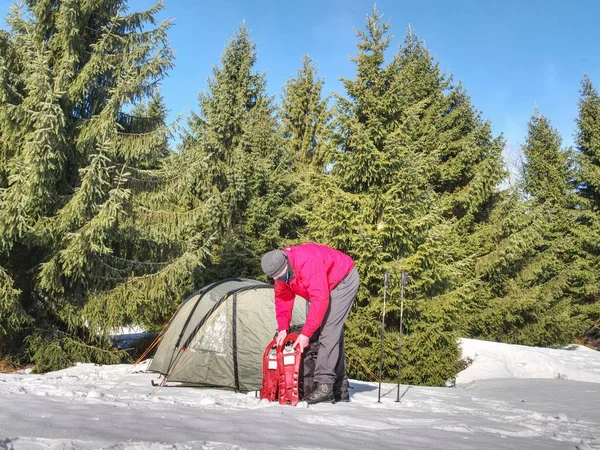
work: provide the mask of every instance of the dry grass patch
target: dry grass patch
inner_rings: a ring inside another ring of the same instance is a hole
[[[19,368],[19,367],[13,363],[9,361],[5,360],[0,360],[0,373],[13,373],[20,369]]]

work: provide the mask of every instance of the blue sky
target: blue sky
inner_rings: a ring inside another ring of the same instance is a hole
[[[597,22],[600,12],[600,0],[426,0],[420,1],[380,0],[377,7],[391,23],[394,49],[401,43],[409,24],[425,42],[444,70],[463,83],[475,106],[492,123],[495,134],[504,133],[514,154],[524,139],[528,120],[535,106],[549,118],[562,135],[565,145],[572,145],[580,83],[585,72],[590,76],[596,87],[600,87],[600,27]],[[176,19],[169,36],[176,55],[175,67],[163,84],[163,94],[172,117],[198,110],[197,99],[199,91],[205,89],[212,67],[219,62],[224,47],[244,20],[257,46],[258,56],[257,71],[266,72],[269,92],[279,97],[285,79],[295,75],[302,56],[307,53],[315,60],[327,92],[343,92],[339,77],[354,77],[354,66],[348,58],[356,53],[355,29],[363,29],[366,14],[372,12],[373,2],[369,0],[228,0],[210,1],[190,0],[164,0],[165,7],[159,17]],[[131,0],[130,9],[141,9],[152,5],[152,0]],[[0,9],[6,12],[11,1],[0,0]]]

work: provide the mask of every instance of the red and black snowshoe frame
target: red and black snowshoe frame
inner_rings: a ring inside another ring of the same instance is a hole
[[[276,401],[278,394],[278,390],[279,376],[277,355],[278,349],[276,339],[273,339],[267,346],[263,355],[263,373],[260,400],[265,399],[271,401]]]
[[[293,347],[298,335],[296,334],[288,334],[281,346],[277,346],[276,339],[272,340],[267,346],[263,355],[263,377],[260,399],[266,398],[270,401],[278,400],[280,404],[296,406],[299,401],[299,385],[300,369],[302,361],[302,354],[299,347]]]

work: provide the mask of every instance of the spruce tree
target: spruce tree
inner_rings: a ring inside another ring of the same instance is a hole
[[[582,280],[581,298],[585,300],[587,319],[592,323],[586,331],[585,339],[590,338],[597,345],[600,340],[600,276],[600,220],[600,96],[589,77],[585,76],[582,82],[581,95],[579,102],[579,112],[577,120],[577,130],[575,138],[577,176],[575,177],[581,215],[580,222],[584,225],[581,237],[582,246],[586,251],[585,263],[587,270]]]
[[[332,115],[328,103],[330,97],[323,97],[324,79],[318,77],[315,62],[308,56],[303,56],[302,67],[297,71],[296,76],[287,80],[282,93],[282,103],[279,109],[280,131],[285,149],[282,165],[286,167],[278,178],[283,202],[280,207],[280,214],[283,219],[279,226],[278,247],[306,242],[312,238],[306,236],[306,217],[303,211],[310,209],[314,196],[315,188],[328,169],[328,156],[333,150],[331,119]]]
[[[581,240],[582,224],[571,186],[572,173],[570,151],[561,148],[561,137],[546,118],[536,111],[529,122],[527,139],[522,149],[526,158],[523,169],[523,182],[519,190],[507,197],[494,213],[494,220],[486,230],[492,250],[478,259],[482,285],[476,293],[481,311],[469,317],[468,332],[480,337],[527,345],[541,345],[548,346],[563,345],[582,335],[589,323],[585,317],[585,302],[581,293],[588,270]]]
[[[296,77],[289,79],[283,88],[282,103],[280,114],[283,124],[281,130],[293,159],[300,165],[306,166],[312,163],[318,165],[323,163],[324,153],[327,146],[327,141],[330,131],[328,127],[331,114],[327,105],[329,99],[323,97],[322,92],[324,82],[323,78],[317,78],[317,71],[314,61],[306,54],[302,59],[302,66],[298,71]]]
[[[196,166],[192,187],[193,195],[211,211],[204,222],[207,229],[215,230],[217,247],[213,251],[211,265],[200,281],[206,282],[231,276],[260,276],[260,255],[277,245],[283,216],[279,209],[286,197],[287,185],[280,183],[288,166],[284,158],[285,152],[279,135],[273,100],[266,92],[265,75],[255,72],[256,50],[247,28],[243,23],[223,52],[220,66],[214,67],[212,76],[208,82],[208,90],[199,95],[200,113],[192,117],[189,123],[190,133],[182,143],[181,156]]]
[[[357,74],[353,80],[344,80],[347,96],[337,98],[334,143],[339,150],[332,154],[330,176],[324,176],[312,207],[307,214],[307,227],[310,237],[346,251],[355,258],[361,277],[361,290],[348,324],[349,351],[357,374],[361,372],[359,360],[374,368],[377,364],[382,305],[383,271],[390,271],[396,283],[391,291],[392,302],[388,307],[388,326],[384,363],[386,376],[392,376],[397,369],[398,324],[400,271],[407,271],[410,277],[405,315],[406,336],[403,358],[407,363],[404,373],[405,382],[441,385],[456,372],[459,352],[456,344],[457,318],[460,312],[460,296],[456,291],[473,279],[476,250],[468,238],[474,227],[488,219],[490,204],[495,195],[495,187],[503,176],[501,162],[502,138],[492,138],[490,125],[482,121],[463,88],[443,73],[420,39],[410,29],[403,44],[388,65],[385,56],[391,41],[387,35],[388,25],[376,10],[367,19],[366,30],[359,32],[358,54],[354,59]]]
[[[523,175],[524,181],[523,188],[526,193],[534,198],[540,203],[551,202],[565,206],[569,179],[569,154],[561,149],[561,139],[557,131],[551,127],[549,120],[536,110],[530,120],[528,127],[528,134],[526,143],[522,148],[525,158]]]
[[[578,191],[582,197],[589,201],[589,206],[592,210],[596,211],[600,210],[600,96],[589,78],[585,76],[582,82],[581,97],[579,103],[579,116],[577,120],[578,129],[576,135],[576,144],[578,152],[579,162],[579,170],[581,183],[578,187]]]
[[[126,1],[108,0],[93,2],[64,1],[60,2],[26,1],[27,12],[15,7],[9,19],[10,31],[3,41],[1,58],[0,135],[11,149],[3,169],[6,173],[0,204],[0,263],[6,283],[2,283],[3,310],[0,323],[21,326],[12,336],[12,349],[24,348],[39,371],[63,367],[76,361],[115,362],[124,356],[112,350],[108,337],[111,327],[131,323],[157,328],[174,308],[177,297],[192,289],[192,274],[201,265],[207,249],[201,233],[189,233],[182,237],[174,225],[153,213],[157,205],[149,200],[165,173],[161,160],[167,155],[166,143],[170,132],[157,108],[159,82],[172,66],[173,55],[165,37],[171,22],[155,23],[155,16],[162,6],[160,2],[147,11],[128,13]],[[146,107],[147,114],[141,118],[125,111],[139,112]],[[153,226],[139,216],[154,214]],[[141,106],[154,96],[151,106]]]

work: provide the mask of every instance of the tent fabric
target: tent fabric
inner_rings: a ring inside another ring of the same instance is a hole
[[[277,329],[275,314],[273,286],[256,280],[239,278],[218,281],[201,289],[187,298],[182,304],[165,331],[160,344],[148,370],[164,374],[164,382],[179,382],[189,384],[230,388],[244,392],[260,389],[262,378],[262,355],[266,346],[272,339]],[[298,296],[295,303],[292,318],[292,325],[304,324],[309,303]]]

